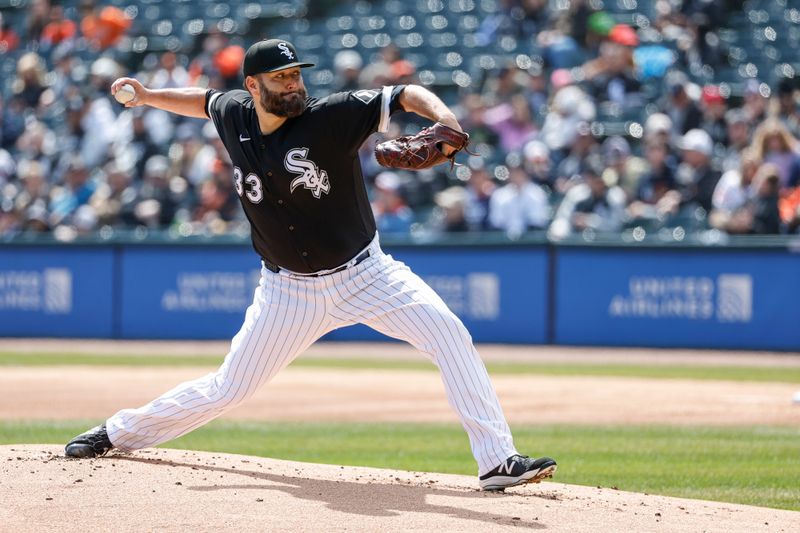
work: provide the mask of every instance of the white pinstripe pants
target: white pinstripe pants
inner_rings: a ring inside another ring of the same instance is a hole
[[[181,384],[144,406],[120,411],[107,420],[108,435],[114,446],[123,450],[133,450],[157,445],[183,435],[212,420],[245,400],[326,332],[355,323],[363,323],[384,334],[408,342],[428,356],[439,368],[449,402],[459,416],[468,436],[481,476],[516,452],[510,432],[489,377],[466,329],[435,292],[407,267],[380,251],[377,239],[370,246],[373,254],[360,264],[336,273],[319,277],[303,277],[281,272],[277,274],[262,268],[260,283],[241,329],[233,339],[230,350],[219,370],[198,379]]]

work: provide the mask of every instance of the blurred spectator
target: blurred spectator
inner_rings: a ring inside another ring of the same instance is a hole
[[[681,206],[700,206],[709,214],[712,207],[712,195],[720,176],[711,166],[711,156],[713,152],[713,141],[707,132],[699,129],[693,129],[686,133],[681,139],[679,147],[682,151],[681,157],[682,161],[676,174],[678,186],[681,197],[680,202]]]
[[[754,177],[760,166],[760,161],[753,155],[752,151],[745,151],[741,157],[739,168],[727,170],[721,177],[713,193],[712,200],[712,210],[709,215],[709,222],[712,227],[734,234],[749,233],[752,226],[752,217],[749,208],[749,203],[755,195],[752,186]]]
[[[46,87],[45,77],[46,73],[44,61],[39,55],[34,52],[29,52],[21,56],[17,64],[17,77],[14,82],[13,89],[16,96],[20,98],[23,104],[27,107],[37,109],[39,105],[40,98]]]
[[[672,71],[666,76],[667,94],[667,99],[662,111],[668,115],[672,121],[674,133],[679,136],[684,134],[690,130],[700,127],[703,117],[701,111],[695,102],[689,95],[687,91],[690,86],[688,79],[685,73],[678,71]]]
[[[151,133],[152,129],[147,127],[145,119],[147,114],[152,113],[151,108],[143,107],[136,107],[123,112],[115,123],[117,133],[114,144],[111,148],[115,160],[119,162],[123,167],[133,169],[135,179],[141,179],[144,173],[145,164],[152,156],[163,153],[158,144],[153,139]]]
[[[437,222],[436,226],[439,231],[451,233],[456,232],[465,232],[470,230],[466,216],[467,191],[462,186],[452,186],[435,194],[435,203],[439,212],[437,215]]]
[[[796,97],[796,92],[797,84],[794,78],[784,78],[779,82],[776,94],[775,109],[772,114],[780,119],[795,138],[800,137],[800,111]]]
[[[513,64],[508,64],[499,70],[495,76],[488,79],[484,87],[481,95],[485,103],[490,106],[495,106],[504,103],[510,102],[514,96],[522,92],[526,84],[526,74],[519,69]]]
[[[547,194],[541,186],[532,182],[522,166],[514,166],[509,169],[508,183],[494,192],[489,202],[489,222],[494,229],[502,230],[512,238],[516,238],[528,230],[545,228],[549,220],[549,204]]]
[[[16,145],[18,157],[22,158],[29,161],[36,161],[40,166],[42,175],[50,175],[57,147],[57,140],[55,135],[43,122],[37,121],[31,121],[25,131],[17,141]]]
[[[143,183],[139,186],[133,209],[133,218],[136,224],[152,228],[167,227],[173,222],[175,215],[180,204],[187,192],[188,186],[183,178],[177,177],[170,179],[169,175],[170,167],[169,161],[164,155],[154,155],[146,161]]]
[[[96,7],[94,0],[81,0],[79,6],[82,18],[80,25],[82,34],[93,47],[103,50],[116,45],[126,33],[132,22],[122,10],[114,6]]]
[[[771,93],[769,86],[756,79],[748,79],[745,84],[744,93],[744,102],[742,108],[751,124],[758,124],[767,118],[767,113],[769,101],[769,97]]]
[[[20,219],[21,224],[20,228],[23,233],[43,233],[51,231],[48,213],[45,202],[34,202],[22,215]]]
[[[603,156],[609,172],[612,176],[612,181],[624,191],[627,198],[635,198],[639,189],[641,179],[647,168],[646,162],[640,157],[633,155],[631,147],[627,140],[620,136],[612,136],[605,140],[601,147]]]
[[[777,166],[767,163],[760,167],[753,179],[753,189],[755,196],[751,202],[752,220],[751,234],[776,234],[781,232],[781,222],[778,203],[780,186]]]
[[[228,39],[218,28],[211,28],[209,32],[202,37],[202,43],[201,48],[193,57],[187,70],[190,85],[197,85],[204,76],[208,81],[208,86],[214,88],[219,88],[223,87],[217,68],[214,64],[214,59],[217,53],[227,45]]]
[[[608,36],[612,29],[616,24],[614,19],[607,11],[596,11],[589,15],[587,19],[587,32],[584,47],[595,55],[599,52],[600,45]]]
[[[533,122],[527,100],[522,94],[514,94],[509,102],[500,104],[485,111],[483,118],[485,124],[498,135],[501,148],[508,153],[517,150],[536,134],[536,128]]]
[[[333,66],[334,64],[335,78],[333,88],[333,92],[341,92],[355,90],[359,89],[359,78],[363,64],[363,60],[358,52],[354,50],[341,50],[334,55]]]
[[[790,188],[800,185],[800,154],[798,154],[798,142],[790,133],[783,123],[777,119],[772,118],[766,120],[756,128],[753,138],[753,147],[755,157],[764,162],[774,164],[778,169],[780,179],[779,184],[782,189]]]
[[[197,186],[212,176],[215,161],[222,156],[224,152],[221,148],[221,141],[212,122],[208,121],[202,128],[202,136],[198,135],[195,127],[189,123],[184,123],[176,128],[176,146],[180,148],[177,155],[180,166],[179,174],[187,179],[192,186]]]
[[[219,234],[225,233],[228,223],[236,217],[238,206],[238,200],[233,193],[232,182],[229,178],[233,170],[230,165],[218,160],[216,164],[217,168],[215,179],[207,180],[200,185],[199,202],[192,212],[191,219],[196,232]]]
[[[524,94],[528,100],[529,107],[535,120],[542,118],[546,112],[546,108],[548,101],[547,78],[540,64],[534,62],[528,72],[528,83],[524,90]]]
[[[577,134],[577,126],[582,122],[590,122],[595,119],[596,109],[593,101],[583,90],[574,85],[568,85],[559,89],[555,94],[552,101],[550,110],[545,119],[539,137],[551,151],[559,152],[568,149],[574,141]]]
[[[188,73],[184,67],[178,63],[178,57],[174,52],[166,51],[160,56],[160,66],[153,75],[149,84],[149,89],[158,89],[184,87],[188,85],[189,79]]]
[[[87,203],[96,190],[97,184],[90,179],[90,172],[85,163],[79,155],[74,155],[68,162],[62,185],[53,188],[50,207],[52,224],[56,225],[68,222],[68,217],[74,214],[79,207]]]
[[[52,80],[49,86],[48,90],[52,91],[51,98],[55,104],[53,112],[62,115],[65,111],[66,104],[65,100],[71,97],[71,93],[75,91],[76,86],[81,80],[79,79],[85,72],[82,62],[76,58],[72,51],[71,45],[61,44],[54,49],[50,56],[53,64],[53,68],[49,75]]]
[[[400,177],[396,173],[389,171],[384,171],[376,176],[375,183],[374,199],[372,205],[378,231],[384,233],[405,233],[409,231],[414,218],[413,212],[406,204],[400,192],[401,184]]]
[[[15,96],[6,103],[1,97],[0,100],[0,147],[5,148],[11,148],[24,131],[25,127],[25,104],[22,98]]]
[[[103,180],[89,200],[89,205],[93,208],[97,218],[98,227],[107,226],[123,226],[132,220],[132,212],[137,193],[136,189],[132,184],[132,178],[129,172],[114,163],[109,163],[104,169]]]
[[[563,192],[567,189],[567,184],[572,178],[581,174],[584,166],[584,162],[593,154],[599,153],[599,148],[595,138],[592,134],[590,124],[586,122],[582,122],[577,125],[576,130],[577,135],[570,147],[567,155],[558,165],[555,172],[554,190],[558,192]]]
[[[525,145],[522,152],[523,164],[525,170],[531,180],[536,184],[544,187],[546,191],[553,190],[552,177],[552,163],[550,151],[545,144],[538,140],[532,140]]]
[[[92,167],[102,164],[107,155],[108,149],[115,136],[115,115],[108,95],[108,91],[112,80],[118,76],[120,72],[119,65],[111,59],[105,57],[94,61],[91,67],[91,91],[88,95],[89,99],[84,104],[80,112],[80,125],[82,136],[80,143],[80,154],[86,165]]]
[[[243,47],[236,45],[230,45],[222,48],[213,55],[212,63],[219,80],[212,78],[209,82],[210,86],[224,90],[241,89],[241,66],[244,58],[245,52]]]
[[[590,25],[589,21],[591,17],[595,13],[588,0],[573,0],[568,4],[569,8],[561,11],[563,15],[559,22],[562,22],[565,31],[574,41],[579,46],[585,50],[588,48],[587,41],[590,31]]]
[[[663,113],[653,113],[647,117],[644,127],[644,137],[645,141],[655,140],[664,143],[669,146],[672,142],[673,134],[673,126],[672,121],[669,116]]]
[[[16,164],[13,157],[11,155],[7,150],[0,148],[0,186],[4,185],[12,180],[16,172]]]
[[[722,60],[722,50],[715,32],[725,18],[726,2],[714,2],[706,0],[684,0],[680,5],[681,20],[688,30],[691,37],[690,43],[692,52],[697,52],[699,62],[703,64],[718,65]]]
[[[74,21],[65,18],[63,6],[56,4],[50,8],[48,16],[49,21],[43,29],[41,36],[41,43],[44,48],[50,48],[59,44],[65,41],[71,41],[76,37],[77,31],[77,26]]]
[[[465,218],[468,228],[473,231],[478,231],[490,229],[489,218],[490,200],[497,188],[487,170],[481,162],[480,164],[472,165],[464,206]]]
[[[622,24],[613,27],[608,36],[608,40],[600,45],[600,57],[587,63],[583,67],[585,78],[589,81],[590,91],[599,102],[609,102],[623,109],[630,109],[640,106],[642,102],[641,85],[634,72],[633,49],[638,43],[638,37],[632,27]]]
[[[553,221],[549,229],[549,235],[555,239],[562,239],[576,232],[587,230],[602,232],[615,232],[621,230],[623,222],[625,206],[625,193],[613,182],[614,174],[604,171],[601,161],[596,158],[586,164],[583,176],[583,182],[569,189],[557,210]]]
[[[19,38],[16,32],[8,24],[3,17],[3,13],[0,11],[0,54],[8,53],[16,49],[19,44]]]
[[[470,133],[470,139],[473,146],[483,143],[494,145],[496,144],[496,134],[485,125],[484,121],[484,117],[487,107],[480,94],[472,93],[467,93],[460,97],[459,103],[453,110],[457,117],[462,128]]]
[[[713,85],[706,85],[702,90],[703,121],[700,128],[706,131],[711,136],[713,143],[723,146],[728,146],[727,129],[727,125],[725,121],[725,114],[727,110],[727,103],[726,99],[721,92],[719,86]]]
[[[781,219],[788,233],[797,233],[800,228],[800,186],[789,190],[784,190],[781,194],[778,205]]]
[[[750,145],[750,127],[746,115],[743,110],[736,108],[728,111],[725,115],[725,119],[727,130],[728,145],[722,159],[722,167],[723,171],[737,169],[740,165],[742,151]]]
[[[584,58],[579,45],[569,33],[569,26],[567,20],[563,19],[559,19],[551,29],[538,33],[537,38],[537,44],[541,47],[543,57],[547,66],[554,69],[567,69],[575,67],[581,64]]]
[[[627,209],[628,217],[633,220],[651,220],[664,221],[672,207],[668,197],[675,192],[675,162],[671,158],[667,144],[661,139],[657,137],[651,137],[646,141],[645,152],[648,170],[641,178],[637,193]]]
[[[24,213],[36,204],[40,204],[45,210],[49,200],[49,185],[46,179],[46,172],[44,167],[39,161],[33,160],[21,160],[18,166],[18,177],[22,188],[16,195],[14,203],[14,209],[20,213]]]
[[[382,48],[379,53],[378,57],[374,59],[363,69],[359,78],[359,85],[364,88],[370,88],[379,87],[387,84],[392,77],[391,67],[393,63],[402,59],[400,51],[393,43]]]
[[[43,30],[48,23],[51,5],[49,0],[32,0],[28,6],[28,15],[26,21],[26,35],[28,39],[35,42],[39,42]]]
[[[408,60],[400,59],[391,64],[390,71],[390,76],[387,81],[389,85],[406,84],[415,83],[416,66]]]

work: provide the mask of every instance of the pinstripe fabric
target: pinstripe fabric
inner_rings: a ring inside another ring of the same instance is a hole
[[[439,369],[448,400],[467,432],[480,476],[492,469],[516,452],[510,432],[489,377],[466,329],[436,293],[404,265],[381,252],[376,238],[370,246],[372,256],[358,265],[323,277],[306,277],[262,270],[262,277],[242,327],[232,341],[230,350],[219,370],[198,379],[181,384],[143,407],[119,411],[106,422],[112,444],[125,451],[157,445],[185,434],[217,417],[245,400],[321,336],[336,328],[358,323],[363,323],[389,336],[406,341],[425,354]]]

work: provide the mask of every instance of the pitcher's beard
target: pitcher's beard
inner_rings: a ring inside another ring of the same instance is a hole
[[[267,112],[280,117],[293,118],[302,114],[306,108],[307,91],[303,87],[289,96],[280,93],[271,91],[258,79],[260,98],[260,104],[263,110]]]

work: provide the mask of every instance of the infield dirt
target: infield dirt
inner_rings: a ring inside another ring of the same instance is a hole
[[[475,477],[308,464],[226,454],[156,449],[89,460],[63,459],[61,446],[17,445],[0,447],[0,491],[4,495],[0,513],[0,530],[9,532],[134,531],[469,531],[546,530],[550,532],[726,532],[795,532],[800,513],[716,502],[672,498],[548,482],[509,489],[503,495],[477,492]]]

